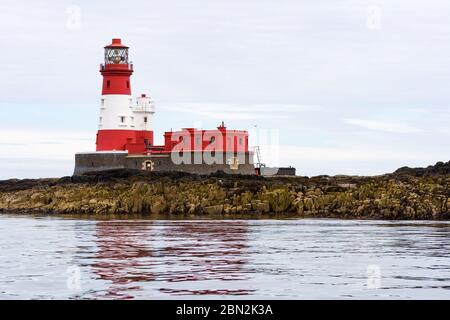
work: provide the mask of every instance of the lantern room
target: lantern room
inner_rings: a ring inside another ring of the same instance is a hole
[[[105,65],[112,64],[128,64],[128,50],[130,48],[126,46],[121,43],[121,39],[113,39],[111,44],[107,46],[105,46],[105,55],[104,59],[105,61]]]

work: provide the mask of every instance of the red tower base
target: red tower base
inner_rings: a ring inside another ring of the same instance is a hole
[[[100,130],[97,132],[96,147],[96,151],[110,151],[117,150],[115,151],[127,150],[131,154],[141,153],[145,153],[153,144],[153,131],[122,130]]]

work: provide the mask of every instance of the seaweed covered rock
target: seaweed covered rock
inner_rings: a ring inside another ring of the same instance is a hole
[[[450,161],[446,162],[438,162],[434,165],[429,166],[425,168],[416,168],[404,167],[397,169],[394,173],[394,175],[401,175],[418,176],[422,176],[445,175],[449,175],[450,173]]]
[[[158,173],[129,170],[115,170],[82,176],[64,177],[60,179],[10,180],[0,181],[0,211],[5,212],[52,214],[115,215],[162,215],[173,216],[196,215],[216,217],[222,215],[228,217],[324,217],[351,218],[390,219],[450,219],[450,175],[447,170],[449,163],[439,163],[434,166],[419,170],[399,169],[393,174],[374,177],[331,176],[305,177],[279,177],[269,178],[250,176],[227,175],[223,173],[203,176],[174,172]]]

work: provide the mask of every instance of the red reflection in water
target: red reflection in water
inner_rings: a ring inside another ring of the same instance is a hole
[[[99,221],[96,226],[96,237],[99,250],[96,255],[96,262],[92,266],[95,272],[101,279],[111,281],[112,283],[105,297],[126,299],[134,296],[124,293],[143,289],[139,283],[155,280],[155,276],[149,269],[149,262],[152,257],[152,253],[147,246],[146,241],[150,236],[151,227],[151,223],[135,221]]]
[[[171,262],[181,264],[186,268],[182,272],[167,274],[165,280],[169,283],[173,282],[218,280],[223,281],[237,281],[247,279],[245,271],[247,242],[248,225],[246,221],[185,221],[174,223],[165,236],[168,244],[163,251],[166,256],[177,257]],[[174,295],[244,295],[249,294],[254,290],[242,289],[222,289],[161,288],[160,291]]]
[[[248,226],[246,221],[99,221],[96,226],[96,237],[99,250],[96,254],[96,261],[92,266],[93,270],[100,278],[112,282],[103,298],[132,299],[139,290],[141,297],[146,283],[154,281],[160,282],[159,291],[172,295],[244,295],[250,293],[254,290],[239,289],[224,289],[227,285],[226,281],[237,281],[246,279],[244,269],[246,262],[247,238]],[[201,285],[201,289],[191,288],[196,284],[209,280],[220,280],[221,288],[204,288],[205,284]],[[183,283],[187,283],[182,287],[169,288],[170,283]],[[149,297],[153,294],[149,292]]]

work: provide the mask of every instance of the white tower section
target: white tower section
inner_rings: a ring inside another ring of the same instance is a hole
[[[99,117],[99,129],[104,130],[135,130],[135,121],[133,112],[133,108],[132,99],[131,95],[113,94],[106,95],[102,95],[101,100],[100,110]]]
[[[153,116],[155,112],[155,108],[154,103],[150,97],[148,97],[144,94],[140,95],[142,96],[136,98],[136,106],[133,110],[134,122],[135,126],[134,130],[138,130],[153,131]]]

